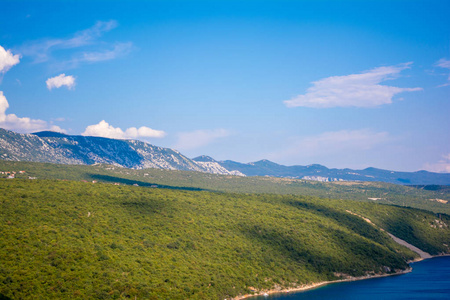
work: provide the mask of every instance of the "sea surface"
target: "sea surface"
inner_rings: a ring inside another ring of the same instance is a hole
[[[269,300],[326,299],[374,299],[378,300],[391,299],[450,299],[450,256],[434,258],[411,264],[413,271],[406,274],[365,280],[350,282],[337,283],[328,285],[311,290],[300,292],[270,295],[267,297],[262,297],[248,298],[255,300],[260,300],[264,299]]]

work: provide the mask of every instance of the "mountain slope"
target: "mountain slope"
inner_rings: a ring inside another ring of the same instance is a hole
[[[197,164],[201,166],[209,173],[227,175],[246,176],[246,175],[239,171],[233,170],[235,171],[230,171],[226,168],[220,165],[219,162],[208,156],[203,155],[192,159],[197,163]]]
[[[5,160],[18,161],[25,161],[46,162],[64,164],[89,164],[102,163],[136,169],[153,168],[176,170],[184,170],[206,172],[212,172],[208,169],[184,156],[176,150],[154,146],[150,144],[134,140],[119,140],[99,137],[71,136],[47,131],[33,134],[21,134],[6,130],[0,128],[0,157]],[[215,170],[211,170],[220,174],[230,174],[220,166]]]

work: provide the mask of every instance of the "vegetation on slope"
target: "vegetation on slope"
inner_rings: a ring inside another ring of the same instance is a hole
[[[450,194],[448,189],[442,188],[436,188],[429,190],[424,186],[412,187],[385,183],[371,182],[334,182],[326,183],[295,179],[264,177],[250,177],[228,176],[186,171],[174,171],[154,169],[135,170],[106,165],[79,166],[24,162],[0,161],[0,171],[14,171],[25,170],[27,174],[21,175],[22,178],[35,177],[42,179],[83,180],[127,184],[137,184],[141,186],[151,186],[155,185],[159,187],[204,190],[240,193],[260,193],[306,195],[327,198],[343,199],[390,204],[401,206],[418,208],[436,212],[450,214]]]
[[[378,225],[408,229],[427,251],[434,254],[448,250],[444,245],[450,238],[449,227],[429,226],[435,215],[426,211],[359,202],[326,199],[304,196],[260,194],[239,194],[152,188],[51,180],[0,179],[0,294],[16,299],[24,298],[117,299],[121,298],[156,299],[221,299],[275,286],[292,286],[325,280],[337,279],[340,274],[356,276],[406,269],[406,261],[417,257],[411,251],[395,243],[382,231],[346,211],[350,210],[370,218]],[[443,224],[449,224],[449,216],[441,215]]]

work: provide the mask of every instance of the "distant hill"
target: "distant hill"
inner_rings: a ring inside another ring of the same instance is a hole
[[[25,161],[89,165],[101,163],[135,169],[155,168],[160,169],[194,171],[226,175],[253,176],[267,176],[293,178],[326,182],[335,181],[377,181],[407,185],[450,185],[450,174],[443,174],[424,171],[412,172],[400,172],[371,168],[362,170],[342,169],[330,169],[324,166],[317,164],[305,166],[285,166],[266,160],[249,163],[241,163],[229,160],[217,161],[210,157],[205,155],[190,159],[176,150],[155,146],[138,140],[120,140],[100,137],[74,136],[48,131],[39,132],[31,134],[22,134],[0,128],[0,159],[12,161]]]
[[[376,181],[407,185],[450,185],[450,173],[434,173],[425,171],[411,172],[399,172],[374,168],[367,168],[363,170],[341,169],[330,169],[322,165],[316,164],[305,166],[286,166],[277,164],[267,160],[262,160],[255,162],[246,164],[228,160],[217,162],[226,169],[239,171],[248,176],[266,176],[294,178],[326,182],[339,181]]]

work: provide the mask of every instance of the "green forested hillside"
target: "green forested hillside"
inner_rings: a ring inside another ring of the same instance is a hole
[[[334,182],[326,183],[294,179],[267,177],[249,177],[229,176],[187,171],[174,171],[154,169],[136,170],[106,165],[96,165],[86,166],[4,161],[0,160],[0,171],[13,171],[26,170],[24,175],[19,174],[18,177],[26,178],[30,176],[42,179],[81,180],[128,184],[137,184],[141,186],[154,186],[172,188],[197,189],[216,191],[242,193],[261,193],[306,195],[327,198],[345,199],[380,203],[419,208],[436,212],[450,214],[450,194],[448,189],[441,189],[435,186],[429,189],[425,186],[412,187],[378,182]]]
[[[253,194],[195,191],[127,186],[115,186],[111,184],[54,180],[0,179],[0,294],[15,299],[33,298],[64,299],[222,299],[276,286],[291,286],[339,278],[343,274],[354,276],[394,271],[407,268],[406,262],[417,255],[395,243],[383,232],[348,211],[370,218],[374,223],[433,254],[450,251],[445,244],[450,240],[449,217],[420,210],[368,203],[303,196],[264,194]]]

